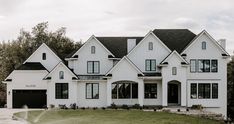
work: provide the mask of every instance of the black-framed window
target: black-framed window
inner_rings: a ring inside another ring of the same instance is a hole
[[[149,42],[148,45],[148,50],[153,50],[153,42]]]
[[[138,84],[136,83],[131,82],[127,81],[119,81],[121,82],[112,83],[112,99],[131,99],[131,98],[133,99],[138,98]]]
[[[86,99],[99,99],[99,84],[97,83],[86,83]]]
[[[148,83],[150,84],[144,84],[144,98],[149,99],[156,99],[157,97],[157,84],[152,84]]]
[[[91,54],[95,54],[96,49],[95,46],[91,46]]]
[[[46,53],[42,53],[42,60],[46,60]]]
[[[218,72],[218,60],[211,60],[211,72]]]
[[[154,59],[146,59],[145,62],[145,70],[148,71],[156,71],[156,60]]]
[[[198,72],[210,72],[210,60],[206,59],[200,59],[202,60],[198,60]]]
[[[87,73],[92,74],[96,74],[100,73],[100,62],[98,61],[88,61],[87,64]]]
[[[172,75],[177,75],[177,68],[176,67],[172,67]]]
[[[64,79],[64,72],[63,71],[59,71],[59,79]]]
[[[198,86],[198,98],[201,99],[207,99],[211,98],[211,84],[209,83],[199,83]]]
[[[212,86],[212,97],[213,99],[217,99],[218,97],[218,83],[213,83]]]
[[[190,62],[190,72],[196,72],[196,59],[191,59]]]
[[[191,94],[191,98],[190,96],[191,99],[196,99],[197,97],[197,84],[195,83],[191,83],[191,89],[190,87],[191,92],[190,90]]]
[[[58,99],[68,99],[68,94],[69,96],[68,90],[69,92],[68,87],[69,89],[68,84],[69,83],[56,83],[55,86],[55,98]]]
[[[204,40],[202,43],[202,50],[206,50],[206,42]]]

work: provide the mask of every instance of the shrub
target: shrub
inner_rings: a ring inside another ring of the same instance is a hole
[[[59,108],[62,109],[67,109],[69,108],[65,105],[67,104],[59,104]]]
[[[134,109],[140,109],[141,108],[140,104],[136,104],[131,107]]]
[[[85,110],[85,107],[81,107],[82,110]]]
[[[123,104],[121,108],[124,109],[129,109],[128,105],[124,104]]]
[[[117,107],[115,103],[112,103],[110,107],[112,109],[117,109]]]
[[[102,106],[102,110],[105,110],[107,108],[103,107]]]
[[[199,104],[200,105],[192,105],[191,109],[193,109],[202,110],[203,108],[203,106]]]
[[[50,104],[49,107],[51,108],[55,108],[55,105],[54,104]]]
[[[93,107],[93,110],[99,109],[97,107]]]
[[[76,103],[72,103],[74,104],[70,104],[70,108],[75,110],[76,109],[77,109]]]

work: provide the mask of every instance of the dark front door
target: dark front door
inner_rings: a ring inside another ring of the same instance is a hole
[[[168,84],[168,103],[178,103],[178,84]]]
[[[41,108],[45,107],[47,99],[46,92],[46,90],[13,90],[13,101],[12,105],[13,103],[13,108],[21,108],[25,105],[27,105],[29,109],[30,108]]]

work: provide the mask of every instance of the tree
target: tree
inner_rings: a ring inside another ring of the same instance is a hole
[[[227,82],[228,80],[227,84],[227,88],[228,100],[228,114],[231,119],[234,120],[234,56],[232,56],[232,60],[228,63],[227,70]]]
[[[69,54],[75,50],[77,50],[82,45],[81,42],[75,42],[66,36],[66,28],[62,27],[57,30],[56,32],[48,31],[48,22],[38,23],[35,27],[33,27],[31,32],[26,31],[22,29],[21,28],[20,33],[17,39],[11,41],[5,42],[0,43],[0,96],[0,106],[6,102],[6,87],[2,82],[13,70],[19,66],[37,49],[42,43],[46,43],[61,59],[63,59]]]

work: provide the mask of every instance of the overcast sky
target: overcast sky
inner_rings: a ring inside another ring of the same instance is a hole
[[[32,27],[41,22],[49,21],[49,29],[54,31],[60,27],[67,27],[67,36],[76,41],[82,40],[85,41],[93,34],[97,36],[144,36],[149,30],[167,28],[187,28],[196,34],[200,33],[204,29],[208,31],[216,40],[223,38],[227,39],[227,51],[232,55],[234,48],[234,0],[0,0],[0,40],[11,40],[17,37],[21,28],[30,31]]]

